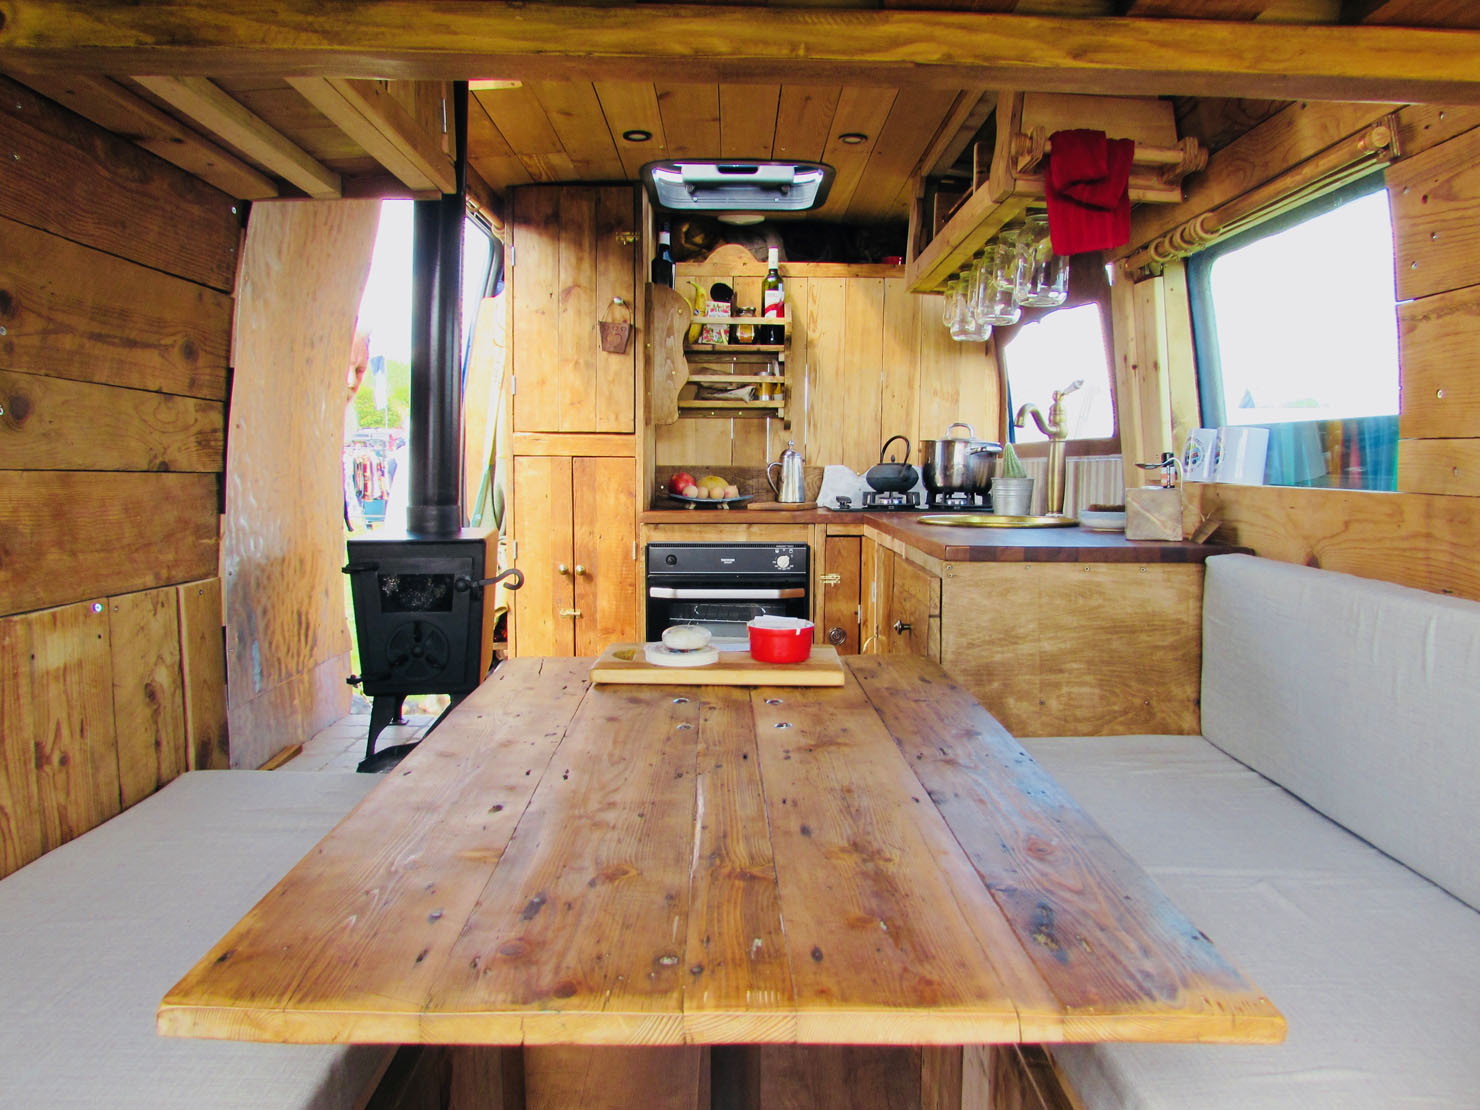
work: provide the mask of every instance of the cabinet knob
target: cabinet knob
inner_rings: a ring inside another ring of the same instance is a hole
[[[584,576],[587,572],[585,566],[579,563],[574,566],[574,573],[578,576]]]
[[[839,626],[832,626],[827,633],[827,639],[831,644],[841,646],[847,641],[847,633],[845,629]]]
[[[896,620],[891,628],[898,634],[911,631],[911,625],[900,620]]]
[[[557,566],[557,573],[563,576],[570,573],[569,567],[563,563],[559,563]]]

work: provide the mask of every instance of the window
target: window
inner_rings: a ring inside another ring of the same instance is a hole
[[[1097,301],[1053,310],[1028,323],[1015,326],[1003,341],[1000,351],[1008,386],[1009,417],[1024,403],[1033,403],[1047,417],[1052,394],[1081,378],[1085,384],[1064,402],[1069,441],[1095,441],[1081,444],[1085,450],[1114,452],[1116,432],[1113,386],[1102,307]],[[1030,420],[1024,427],[1011,433],[1019,446],[1046,442],[1046,438]]]
[[[1187,261],[1204,426],[1249,425],[1270,429],[1264,481],[1270,484],[1378,489],[1395,489],[1399,376],[1393,249],[1389,205],[1379,172],[1202,251]]]

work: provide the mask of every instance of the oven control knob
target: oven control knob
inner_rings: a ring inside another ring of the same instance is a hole
[[[674,554],[669,554],[665,556],[665,563],[670,566],[678,564],[678,557]]]
[[[776,556],[774,565],[778,569],[787,570],[791,565],[791,555],[782,553]]]

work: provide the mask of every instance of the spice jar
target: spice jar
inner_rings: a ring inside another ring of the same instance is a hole
[[[740,344],[747,344],[755,342],[755,324],[740,322],[732,326],[733,337],[731,341]],[[757,310],[753,307],[736,307],[733,314],[737,317],[755,317]]]

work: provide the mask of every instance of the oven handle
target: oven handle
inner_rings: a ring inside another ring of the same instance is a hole
[[[660,599],[717,600],[772,600],[805,598],[806,590],[802,587],[781,589],[703,588],[681,588],[653,586],[649,588],[649,597]]]

